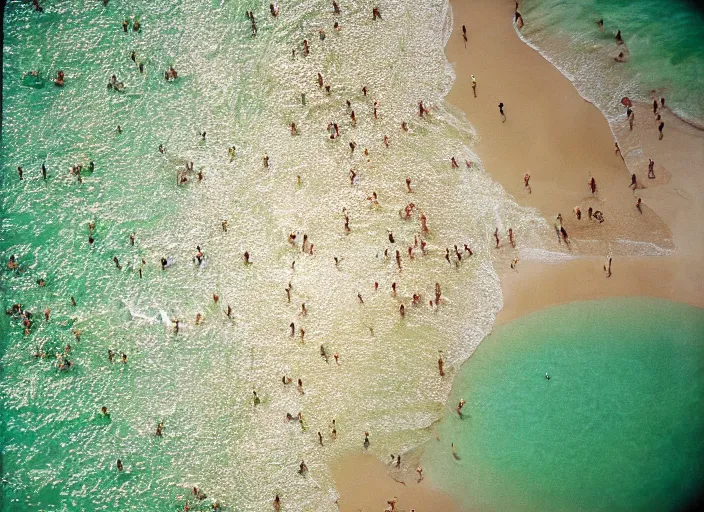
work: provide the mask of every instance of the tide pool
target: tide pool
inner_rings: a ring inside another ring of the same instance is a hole
[[[577,303],[551,308],[495,329],[463,367],[454,384],[447,407],[447,416],[438,426],[439,441],[430,441],[422,463],[437,485],[474,510],[673,510],[685,504],[702,482],[704,468],[704,310],[655,299],[620,299]],[[466,399],[462,418],[454,411],[461,398]],[[458,459],[453,459],[451,445],[454,441]]]

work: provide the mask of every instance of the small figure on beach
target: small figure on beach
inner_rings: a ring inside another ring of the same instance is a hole
[[[365,432],[365,436],[364,440],[363,445],[365,449],[369,449],[368,448],[370,444],[369,437],[369,432]]]
[[[622,156],[621,151],[618,142],[615,142],[615,154],[621,156],[622,160],[623,158],[623,154]]]
[[[648,172],[648,178],[650,179],[654,179],[655,177],[654,170],[654,166],[655,162],[651,159],[649,159]]]
[[[504,103],[502,102],[501,101],[498,105],[499,110],[500,114],[505,122],[506,118],[503,108],[504,110]]]
[[[608,262],[604,265],[604,269],[607,278],[611,277],[612,273],[612,257],[613,256],[609,255],[607,261]]]
[[[477,96],[476,90],[477,84],[477,82],[474,74],[471,75],[472,87],[473,92],[475,99]]]
[[[588,185],[592,194],[595,194],[597,189],[596,184],[594,177],[591,177],[589,181],[588,180]]]
[[[636,207],[641,214],[643,213],[641,204],[642,202],[641,198],[638,198],[636,203]]]
[[[524,175],[524,188],[528,190],[528,193],[531,193],[532,191],[531,187],[529,183],[531,176],[529,172],[526,172]]]
[[[664,136],[663,131],[663,130],[665,123],[661,121],[658,127],[659,135],[659,140],[662,140],[663,136]]]
[[[622,31],[618,30],[615,36],[615,38],[617,42],[617,44],[624,44],[624,42],[622,38],[621,32]]]

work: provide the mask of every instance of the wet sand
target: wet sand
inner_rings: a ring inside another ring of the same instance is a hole
[[[531,260],[520,256],[520,239],[517,253],[505,244],[496,254],[504,295],[504,307],[497,317],[497,323],[504,323],[549,306],[573,301],[619,296],[654,296],[704,307],[704,263],[700,257],[704,249],[704,133],[664,111],[665,137],[660,141],[650,105],[635,105],[636,125],[631,133],[626,119],[613,133],[602,113],[581,97],[572,84],[554,67],[516,35],[512,22],[514,0],[453,0],[454,30],[445,52],[455,67],[457,79],[446,100],[464,111],[480,137],[475,147],[486,171],[523,205],[537,208],[551,225],[559,212],[572,241],[571,259],[562,263]],[[334,469],[342,510],[383,510],[387,499],[398,496],[400,510],[454,510],[442,504],[430,485],[431,475],[417,485],[413,466],[405,476],[389,476],[388,467],[369,456],[352,454],[342,458]],[[624,245],[620,240],[639,242],[642,248],[661,248],[668,256],[621,256],[639,244]],[[631,171],[614,151],[614,134],[636,175],[640,186],[635,191],[629,188]],[[589,205],[604,212],[605,223],[591,222],[586,218]],[[610,250],[614,255],[611,278],[606,278],[602,266]],[[647,158],[655,159],[656,180],[647,179]],[[591,175],[596,179],[598,191],[593,197],[586,185]],[[524,189],[523,174],[530,171],[531,194]],[[471,86],[471,74],[477,77],[477,94],[474,98]],[[506,122],[499,114],[498,102],[505,103]],[[468,41],[465,49],[461,27],[467,25]],[[516,270],[509,269],[513,257],[521,258]],[[643,214],[634,207],[639,196],[643,202]],[[580,222],[572,211],[578,205],[583,214]],[[407,485],[398,484],[393,478],[407,480]],[[639,145],[644,151],[630,152]]]
[[[415,464],[404,464],[400,471],[391,465],[386,465],[372,456],[363,454],[352,454],[344,457],[333,469],[334,477],[338,485],[337,489],[340,495],[339,508],[342,512],[375,512],[385,510],[388,501],[397,498],[396,510],[409,512],[412,508],[419,512],[427,511],[458,512],[463,509],[448,496],[434,489],[427,475],[419,482]]]

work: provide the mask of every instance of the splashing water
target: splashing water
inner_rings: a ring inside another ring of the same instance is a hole
[[[266,510],[277,492],[291,510],[334,510],[335,489],[326,467],[331,458],[348,449],[361,449],[365,430],[371,433],[370,451],[380,455],[411,449],[427,437],[424,429],[440,417],[453,373],[490,330],[503,299],[492,259],[508,257],[509,248],[494,250],[491,232],[512,227],[521,247],[539,249],[549,232],[536,211],[518,207],[484,171],[469,147],[475,134],[460,114],[442,101],[455,77],[443,53],[452,23],[446,0],[381,3],[382,20],[373,20],[367,2],[345,2],[340,16],[324,1],[285,3],[275,19],[265,3],[161,0],[143,3],[56,1],[40,15],[21,2],[10,2],[5,15],[2,253],[17,255],[20,271],[3,271],[7,307],[18,302],[35,315],[29,336],[17,319],[7,319],[3,327],[2,430],[5,509],[176,510],[186,501],[206,509],[215,499],[232,510]],[[448,265],[443,254],[455,244],[471,246],[474,255]],[[78,182],[68,167],[95,161],[95,171]],[[71,369],[60,372],[56,358],[70,342]],[[194,162],[188,184],[176,186],[177,171]],[[123,18],[141,20],[141,31],[122,31]],[[105,87],[112,74],[125,84],[124,92]],[[443,301],[431,310],[436,281],[442,285]],[[254,38],[245,12],[253,9],[259,30]],[[312,256],[300,250],[304,233],[315,247]],[[49,79],[62,69],[66,85],[56,88]],[[169,83],[162,74],[172,64],[180,77]],[[427,254],[412,249],[415,237],[427,241]],[[338,123],[341,137],[330,140],[327,123]],[[205,265],[192,262],[198,244],[204,249]],[[320,356],[321,344],[328,355],[339,353],[340,366]],[[210,497],[202,502],[189,494],[196,485]],[[420,232],[419,212],[427,216],[430,234]],[[416,205],[409,221],[400,217],[409,201]],[[88,245],[88,223],[96,222],[93,248]],[[427,117],[417,116],[419,99],[431,110]],[[296,472],[302,459],[310,470],[305,478]],[[346,103],[349,98],[358,122],[353,126]],[[302,411],[304,424],[284,420]],[[438,377],[439,352],[448,376]],[[320,71],[331,94],[315,83]],[[173,258],[173,265],[162,271],[160,258]],[[332,441],[329,424],[335,418],[338,437]],[[163,438],[153,435],[158,422],[164,422]],[[303,57],[302,40],[310,42],[310,55]],[[412,177],[413,194],[406,192],[405,177]],[[50,322],[40,319],[44,308],[51,308]],[[39,78],[21,78],[30,70],[39,70]],[[414,292],[422,296],[419,306],[410,305]],[[294,378],[294,385],[283,385],[282,374]],[[402,258],[400,271],[393,257],[397,248]],[[99,415],[101,405],[111,412],[109,420]],[[126,467],[121,474],[114,467],[119,457]],[[48,180],[41,179],[41,163],[48,167]],[[297,244],[287,244],[289,233],[297,233]],[[115,363],[108,362],[108,348],[117,354]],[[378,194],[379,207],[365,198]],[[305,395],[295,390],[300,377]],[[300,135],[289,134],[294,121]],[[242,262],[247,250],[253,264]],[[452,170],[451,155],[461,164]],[[20,182],[16,166],[25,168]]]

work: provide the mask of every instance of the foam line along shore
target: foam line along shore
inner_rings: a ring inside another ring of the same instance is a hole
[[[514,1],[452,1],[454,28],[446,49],[447,58],[454,65],[456,79],[446,100],[462,109],[478,133],[474,148],[488,173],[523,205],[536,207],[551,224],[560,212],[573,247],[569,252],[555,240],[546,252],[520,250],[520,261],[514,270],[506,260],[499,265],[504,303],[496,322],[505,323],[553,305],[588,299],[629,296],[660,297],[704,307],[704,296],[700,284],[704,275],[699,255],[703,247],[701,166],[704,157],[701,134],[666,111],[662,111],[669,130],[660,141],[656,125],[648,122],[647,110],[636,103],[634,109],[644,129],[631,136],[613,128],[598,107],[584,100],[571,82],[545,58],[519,38],[513,23]],[[399,502],[412,507],[414,502],[403,499],[405,490],[381,470],[374,472],[366,466],[359,472],[354,458],[342,459],[338,465],[339,479],[345,482],[366,473],[365,482],[383,480],[398,493]],[[656,180],[647,179],[647,167],[634,170],[639,186],[631,189],[631,158],[637,154],[628,141],[648,147],[648,153],[656,162]],[[589,208],[604,212],[604,223],[590,221],[586,216]],[[603,268],[609,254],[613,254],[613,272],[607,279]],[[627,160],[614,153],[615,133]],[[415,485],[415,474],[409,472],[404,479],[408,487]],[[599,188],[593,195],[587,185],[593,176]],[[530,171],[530,194],[525,187],[523,176]],[[354,510],[355,502],[346,502],[344,495],[340,503]],[[499,112],[498,103],[504,103],[505,123]],[[472,74],[477,79],[476,98],[472,89]],[[462,34],[462,24],[468,29],[466,47]],[[573,208],[579,207],[583,217],[578,220]],[[380,494],[374,498],[378,504],[387,496]],[[641,211],[636,208],[638,197],[642,198]],[[432,474],[421,485],[428,485]]]

